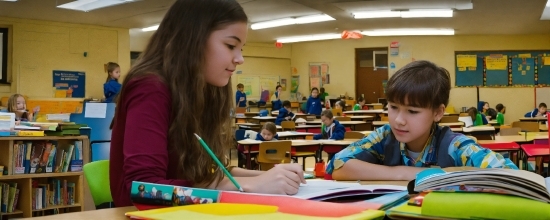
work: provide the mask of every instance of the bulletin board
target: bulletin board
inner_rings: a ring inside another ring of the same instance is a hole
[[[476,86],[487,87],[545,87],[550,86],[550,50],[544,50],[540,51],[455,51],[455,78],[457,87],[472,87]]]
[[[310,90],[315,87],[319,89],[321,87],[326,84],[330,84],[330,79],[329,64],[324,62],[319,62],[315,63],[309,63],[309,72]]]

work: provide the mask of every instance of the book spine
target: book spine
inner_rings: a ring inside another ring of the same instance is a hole
[[[209,203],[217,203],[222,192],[215,190],[202,189],[160,184],[135,181],[132,183],[131,194],[131,198],[134,203],[138,204],[142,204],[164,206],[176,206]]]
[[[16,134],[19,136],[44,136],[44,131],[20,131]]]
[[[19,195],[20,190],[18,189],[16,189],[15,192],[14,201],[11,212],[15,212],[15,210],[17,206]]]

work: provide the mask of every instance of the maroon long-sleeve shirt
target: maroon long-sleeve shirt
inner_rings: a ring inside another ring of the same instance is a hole
[[[130,195],[132,181],[138,181],[185,186],[191,186],[193,182],[176,179],[177,173],[178,154],[168,151],[168,132],[170,120],[171,96],[168,88],[160,79],[159,75],[149,75],[144,77],[132,80],[125,84],[122,89],[126,92],[124,97],[116,107],[118,111],[112,132],[110,156],[110,183],[111,193],[116,207],[132,206]]]

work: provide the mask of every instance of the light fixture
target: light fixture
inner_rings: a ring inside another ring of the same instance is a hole
[[[251,25],[251,29],[254,30],[283,26],[297,24],[313,23],[326,21],[335,20],[335,19],[325,14],[319,14],[321,15],[301,16],[303,17],[291,18],[286,18],[268,21],[255,23]]]
[[[86,12],[97,9],[122,4],[137,1],[135,0],[78,0],[57,6],[59,8],[61,8],[73,10],[84,11]]]
[[[144,32],[153,31],[154,31],[158,29],[159,25],[156,25],[152,26],[140,29]]]
[[[550,0],[548,0],[546,4],[546,7],[550,7]]]
[[[1,1],[14,2],[18,1],[16,0],[0,0]]]
[[[453,9],[411,9],[407,11],[392,11],[390,10],[374,11],[354,12],[352,13],[355,19],[372,18],[378,18],[399,17],[404,18],[427,17],[453,17]]]
[[[359,12],[353,13],[353,15],[355,19],[372,18],[380,18],[397,17],[401,17],[401,12],[397,11],[392,11],[389,10],[385,11],[377,11],[363,12]]]
[[[333,39],[337,39],[341,38],[341,34],[319,34],[317,35],[309,35],[292,37],[282,38],[275,40],[278,42],[283,43],[287,43],[300,42],[309,41],[326,40]]]
[[[425,9],[427,10],[417,10],[401,11],[401,17],[404,18],[408,18],[427,17],[453,17],[453,10],[447,9],[443,10],[439,9],[429,10]]]
[[[421,35],[454,35],[454,29],[441,29],[423,28],[420,28],[416,29],[383,29],[366,31],[360,32],[364,35],[369,36],[400,36]]]

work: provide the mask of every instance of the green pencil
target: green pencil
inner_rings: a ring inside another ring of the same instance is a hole
[[[244,192],[244,190],[242,188],[229,172],[214,154],[208,146],[203,140],[200,136],[195,133],[194,135],[196,136],[200,143],[205,149],[215,162],[235,186],[240,192]]]

